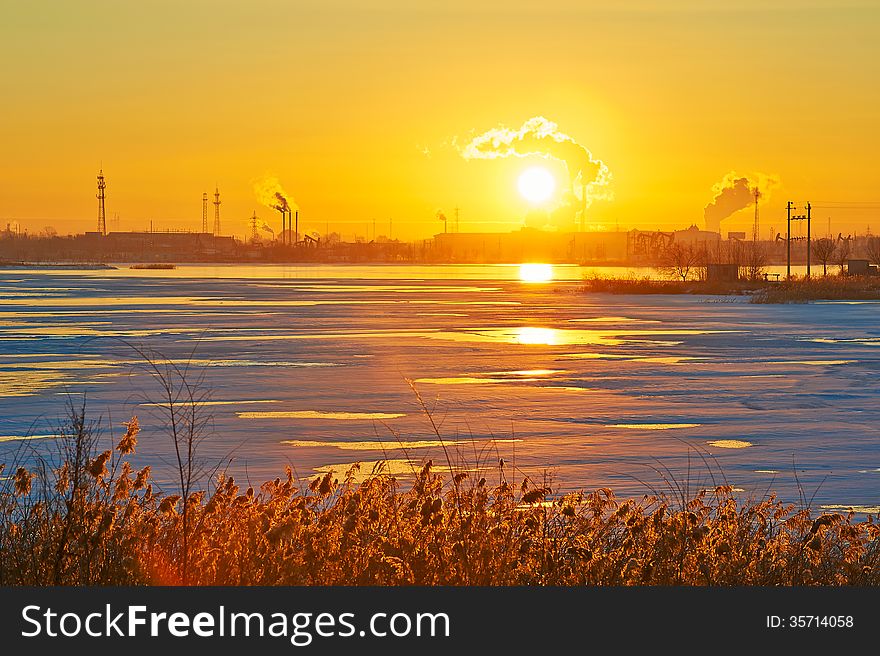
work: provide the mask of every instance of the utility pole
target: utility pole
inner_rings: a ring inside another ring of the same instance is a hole
[[[810,277],[811,259],[811,204],[808,200],[806,207],[807,211],[807,254],[806,277],[808,280]]]
[[[792,211],[796,207],[789,201],[786,206],[787,212],[787,235],[786,239],[787,245],[787,278],[791,277],[790,271],[791,265],[791,221],[800,221],[805,220],[807,224],[806,246],[807,250],[806,255],[806,278],[810,278],[811,258],[811,206],[810,202],[806,202],[806,214],[792,215]],[[805,237],[797,237],[796,240],[801,240]]]
[[[98,233],[102,235],[106,235],[105,193],[106,183],[101,168],[97,177],[97,183],[98,191],[97,198],[99,202],[98,205]]]
[[[786,279],[791,279],[791,274],[790,270],[791,268],[791,212],[794,207],[791,201],[789,201],[786,206],[787,212],[787,231],[786,240],[787,264]]]

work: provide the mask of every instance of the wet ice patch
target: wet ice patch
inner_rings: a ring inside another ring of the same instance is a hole
[[[699,423],[620,423],[607,425],[611,428],[618,428],[644,430],[669,430],[693,428],[701,426]]]
[[[0,442],[25,441],[45,439],[53,439],[59,436],[55,435],[9,435],[5,436],[0,436]]]
[[[348,421],[377,420],[393,419],[407,416],[403,413],[363,412],[335,412],[313,411],[254,411],[252,412],[238,412],[237,417],[247,419],[310,419]]]
[[[880,506],[872,505],[855,505],[833,504],[819,506],[824,510],[829,510],[849,512],[850,511],[857,514],[880,514]]]
[[[351,442],[306,440],[283,440],[279,444],[304,448],[323,448],[328,447],[343,450],[366,451],[381,451],[425,448],[460,445],[465,442],[459,441],[425,440],[421,441],[355,441]]]
[[[753,446],[753,443],[744,440],[726,439],[719,440],[715,440],[707,442],[708,445],[716,448],[733,449],[738,449],[747,448]]]

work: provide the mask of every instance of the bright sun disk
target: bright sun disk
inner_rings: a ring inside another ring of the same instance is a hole
[[[519,192],[525,199],[531,203],[536,204],[542,203],[549,199],[554,193],[556,184],[553,175],[546,169],[539,166],[533,166],[523,171],[518,178],[517,184]]]

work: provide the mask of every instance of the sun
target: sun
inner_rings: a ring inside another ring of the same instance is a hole
[[[517,184],[519,192],[528,202],[535,204],[539,204],[545,202],[553,195],[556,185],[555,179],[547,169],[539,166],[533,166],[525,170],[520,174]]]

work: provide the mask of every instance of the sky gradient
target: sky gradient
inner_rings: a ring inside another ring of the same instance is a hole
[[[712,200],[712,186],[730,172],[762,172],[781,181],[762,206],[762,233],[783,230],[785,201],[813,201],[820,234],[831,216],[833,231],[880,231],[877,153],[880,147],[880,11],[876,2],[742,1],[736,9],[704,9],[701,2],[673,1],[660,11],[647,2],[482,2],[231,1],[71,2],[6,2],[0,10],[0,56],[5,63],[0,119],[0,222],[16,221],[33,232],[50,225],[62,233],[96,229],[95,175],[101,166],[106,174],[109,229],[200,228],[202,192],[221,187],[224,232],[243,236],[252,212],[278,224],[278,215],[256,201],[253,183],[266,175],[276,176],[299,205],[305,230],[341,230],[345,238],[386,233],[409,240],[443,231],[435,212],[460,207],[462,231],[509,230],[521,225],[530,205],[517,192],[517,175],[535,159],[465,160],[459,148],[481,132],[503,125],[515,129],[534,116],[549,118],[610,168],[612,199],[595,201],[586,216],[590,227],[661,229],[702,224],[704,206]],[[746,210],[723,222],[723,230],[747,230],[752,215]],[[563,181],[559,163],[547,165]]]

